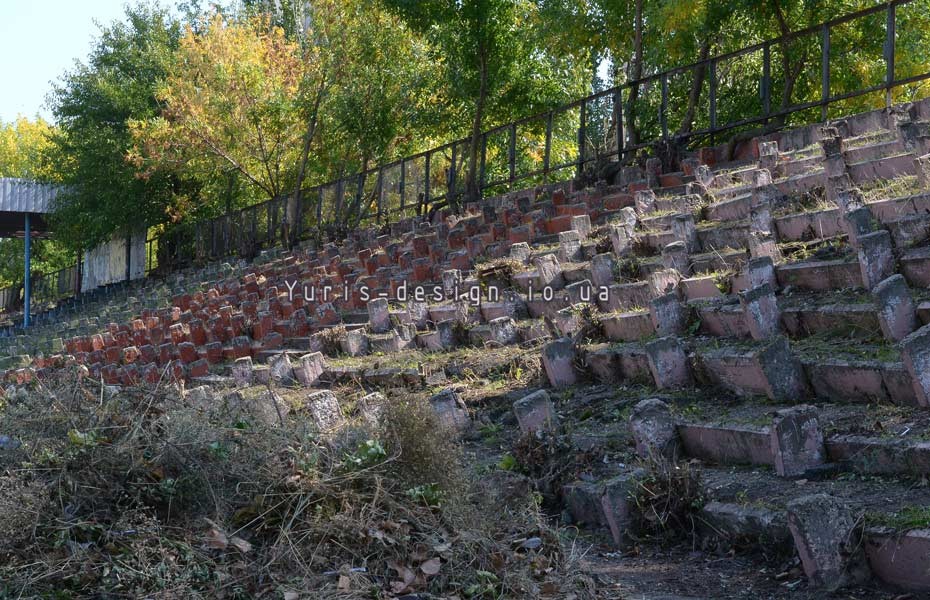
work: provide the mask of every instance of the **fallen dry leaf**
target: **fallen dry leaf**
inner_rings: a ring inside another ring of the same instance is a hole
[[[338,580],[337,589],[344,592],[349,591],[351,586],[351,581],[349,577],[345,575],[340,575]]]
[[[210,526],[204,537],[205,542],[208,547],[220,550],[224,550],[229,546],[229,541],[225,533],[216,524],[209,520],[206,520]]]
[[[439,571],[441,567],[441,560],[437,557],[428,560],[420,565],[420,570],[425,574],[429,576],[436,575]]]
[[[245,540],[237,536],[235,536],[229,539],[229,543],[241,552],[244,553],[248,553],[252,548],[252,544]]]

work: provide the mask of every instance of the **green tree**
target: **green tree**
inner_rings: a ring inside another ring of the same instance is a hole
[[[540,111],[585,88],[578,85],[571,68],[563,68],[570,58],[561,59],[545,50],[544,37],[534,26],[538,24],[536,4],[525,0],[383,0],[384,4],[402,17],[409,26],[428,38],[444,71],[444,84],[451,101],[446,111],[452,119],[459,118],[468,122],[469,142],[465,180],[465,197],[471,200],[479,198],[478,163],[481,133],[487,120],[503,120],[516,114],[525,115]],[[454,193],[449,200],[454,211],[460,208],[459,198]]]
[[[54,182],[57,175],[45,158],[51,144],[50,137],[54,128],[41,118],[31,120],[21,117],[10,123],[0,122],[0,177],[27,179]],[[32,273],[50,273],[74,264],[75,255],[63,248],[61,244],[51,239],[35,239],[32,246]],[[0,240],[0,287],[22,284],[24,273],[24,243],[22,238],[9,238]]]
[[[56,236],[74,249],[90,248],[114,235],[165,222],[173,213],[173,207],[196,198],[199,192],[196,185],[166,170],[144,171],[128,160],[127,156],[133,145],[129,124],[132,120],[153,117],[160,111],[156,91],[179,40],[180,27],[163,8],[139,5],[127,8],[126,19],[103,28],[86,63],[78,63],[54,88],[49,99],[59,129],[52,136],[54,145],[49,154],[52,166],[68,189],[56,207],[52,220]]]

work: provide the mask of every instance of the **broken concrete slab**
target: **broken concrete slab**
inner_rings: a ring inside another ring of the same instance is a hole
[[[667,460],[674,460],[678,457],[680,450],[680,442],[677,432],[677,424],[668,405],[659,399],[652,398],[643,400],[636,404],[631,413],[629,421],[631,433],[634,440],[637,454],[643,458]]]
[[[524,434],[542,431],[553,431],[557,429],[559,421],[549,395],[545,390],[539,390],[514,402],[513,409],[521,430]]]
[[[872,293],[876,305],[878,318],[883,334],[888,341],[895,343],[901,341],[915,330],[918,324],[916,309],[907,282],[901,274],[895,274],[881,282],[873,288]]]
[[[870,574],[859,536],[859,523],[852,511],[837,498],[824,494],[815,494],[792,499],[787,506],[788,525],[805,573],[814,586],[831,592],[866,580]]]
[[[550,343],[543,349],[542,361],[550,384],[556,389],[576,384],[578,378],[574,368],[575,356],[575,348],[573,340],[569,338],[561,338]]]
[[[776,411],[770,431],[776,473],[780,476],[794,477],[803,475],[809,471],[824,464],[825,460],[824,438],[819,426],[817,408],[807,405],[802,405]]]

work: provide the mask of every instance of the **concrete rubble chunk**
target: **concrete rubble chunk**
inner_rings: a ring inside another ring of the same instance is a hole
[[[778,289],[773,259],[767,255],[762,257],[754,258],[747,263],[746,272],[749,285],[752,288],[767,284],[774,290]]]
[[[681,241],[677,241],[669,244],[664,247],[661,252],[663,265],[668,269],[675,269],[684,276],[690,275],[691,269],[687,245]]]
[[[792,353],[789,342],[785,336],[779,335],[760,350],[758,357],[760,366],[766,378],[769,399],[775,400],[796,401],[807,396],[808,392],[801,366]]]
[[[232,365],[232,376],[235,381],[237,386],[243,387],[247,387],[251,385],[253,380],[253,365],[251,357],[247,356],[245,357],[237,358]]]
[[[665,389],[687,387],[693,383],[689,360],[681,341],[676,337],[670,336],[651,341],[646,344],[646,352],[649,369],[652,374],[656,387],[660,389]]]
[[[882,230],[859,237],[858,256],[863,285],[867,290],[871,290],[882,281],[894,273],[895,267],[895,260],[890,233],[886,230]]]
[[[602,253],[594,256],[591,261],[591,280],[594,285],[598,287],[604,287],[608,286],[614,282],[614,272],[616,264],[611,253]]]
[[[894,343],[899,342],[912,333],[918,326],[916,309],[907,282],[901,274],[895,274],[876,285],[872,293],[877,309],[880,326],[884,335],[887,340]]]
[[[542,355],[542,360],[550,385],[556,389],[573,385],[577,382],[577,375],[574,368],[575,356],[575,344],[570,338],[562,338],[549,343],[544,349]]]
[[[558,427],[558,418],[548,393],[544,390],[539,390],[514,402],[513,409],[521,430],[524,434],[542,431],[555,431]]]
[[[564,287],[565,283],[561,267],[557,258],[554,254],[547,254],[533,259],[533,263],[537,271],[536,291],[549,287],[556,290]]]
[[[344,421],[344,417],[337,397],[332,391],[327,390],[310,393],[305,400],[305,407],[313,424],[321,431],[330,431],[340,426]]]
[[[572,522],[577,525],[586,525],[590,527],[595,527],[607,524],[603,510],[601,499],[603,495],[602,486],[594,482],[579,480],[563,486],[561,490],[562,500],[567,512],[571,517]]]
[[[700,244],[694,216],[690,213],[675,215],[672,221],[672,231],[675,238],[679,241],[684,243],[688,253],[697,252],[700,248]]]
[[[680,302],[677,291],[659,296],[650,302],[650,313],[657,335],[664,336],[683,333],[687,325],[686,307]]]
[[[787,477],[800,476],[825,463],[824,438],[819,426],[817,409],[813,406],[801,405],[776,411],[770,431],[776,473],[780,476]]]
[[[369,316],[369,326],[372,332],[378,334],[385,333],[391,329],[391,324],[388,300],[385,298],[376,298],[368,301],[367,308]]]
[[[764,283],[749,290],[739,293],[740,304],[744,312],[744,318],[752,338],[756,340],[770,339],[780,332],[780,313],[774,291],[768,283]]]
[[[529,260],[531,255],[531,250],[527,242],[520,242],[511,245],[510,250],[510,257],[526,264]]]
[[[294,370],[289,357],[287,353],[282,352],[270,358],[268,362],[270,370],[270,376],[272,380],[277,383],[286,383],[292,381],[294,377]]]
[[[461,431],[468,427],[470,420],[467,409],[457,392],[451,388],[447,388],[429,398],[429,402],[441,426],[450,430]]]
[[[634,235],[632,226],[613,224],[608,231],[608,236],[611,242],[613,251],[616,255],[621,257],[627,254],[631,251],[634,239]]]
[[[583,258],[582,253],[581,236],[577,231],[569,230],[558,234],[559,244],[558,257],[560,261],[569,262],[576,262]]]
[[[379,392],[373,392],[362,397],[357,403],[357,409],[360,416],[369,426],[376,427],[380,425],[386,402],[384,395]]]
[[[304,355],[300,359],[300,363],[294,370],[294,374],[298,382],[305,387],[313,386],[317,383],[321,376],[325,367],[325,360],[321,352],[316,352]]]
[[[444,294],[448,298],[452,298],[458,288],[459,288],[462,278],[460,270],[456,269],[451,269],[442,271],[442,281]]]
[[[185,398],[192,406],[206,407],[213,403],[215,396],[211,387],[206,385],[195,387],[186,391]]]
[[[865,581],[869,576],[869,570],[858,534],[858,522],[851,510],[835,497],[825,494],[813,494],[792,499],[787,506],[788,525],[805,573],[813,586],[830,592]]]
[[[369,338],[364,329],[360,328],[347,331],[345,337],[339,341],[342,351],[349,356],[357,356],[369,354]]]
[[[656,211],[656,193],[652,190],[637,190],[634,195],[634,199],[636,214],[640,216],[644,216]]]
[[[915,393],[919,406],[930,407],[930,325],[925,325],[902,340],[900,344],[902,353],[902,360],[912,380]]]
[[[635,506],[631,499],[637,488],[637,479],[644,476],[645,471],[639,470],[632,473],[625,473],[607,480],[603,485],[603,494],[601,498],[601,507],[604,520],[610,531],[615,545],[622,548],[628,545],[631,540],[631,533],[635,523]]]
[[[915,165],[919,184],[922,189],[930,189],[930,154],[929,154],[915,158]]]
[[[677,432],[677,424],[668,405],[661,400],[654,398],[641,400],[631,411],[629,422],[631,433],[634,440],[637,453],[640,457],[667,460],[674,460],[678,457],[680,449],[680,442]]]

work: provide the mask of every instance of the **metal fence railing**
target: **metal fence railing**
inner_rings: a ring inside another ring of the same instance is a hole
[[[910,88],[917,95],[927,95],[929,74],[924,57],[930,52],[930,0],[893,0],[773,39],[654,74],[590,95],[549,111],[489,129],[479,136],[478,186],[486,194],[576,178],[601,160],[625,160],[647,147],[672,140],[685,147],[716,141],[719,135],[761,125],[770,129],[828,119],[831,106],[842,113],[857,108],[850,101],[879,93],[878,105],[890,106],[894,91]],[[470,139],[459,140],[306,190],[299,202],[276,198],[205,221],[178,225],[146,241],[146,272],[164,272],[201,262],[232,256],[251,256],[268,247],[347,232],[351,228],[385,224],[426,211],[464,193]],[[674,123],[684,121],[687,103],[694,91],[700,102],[686,131],[673,132]],[[851,59],[859,60],[856,77],[836,77],[852,68]],[[796,73],[785,73],[785,67],[805,67]]]

